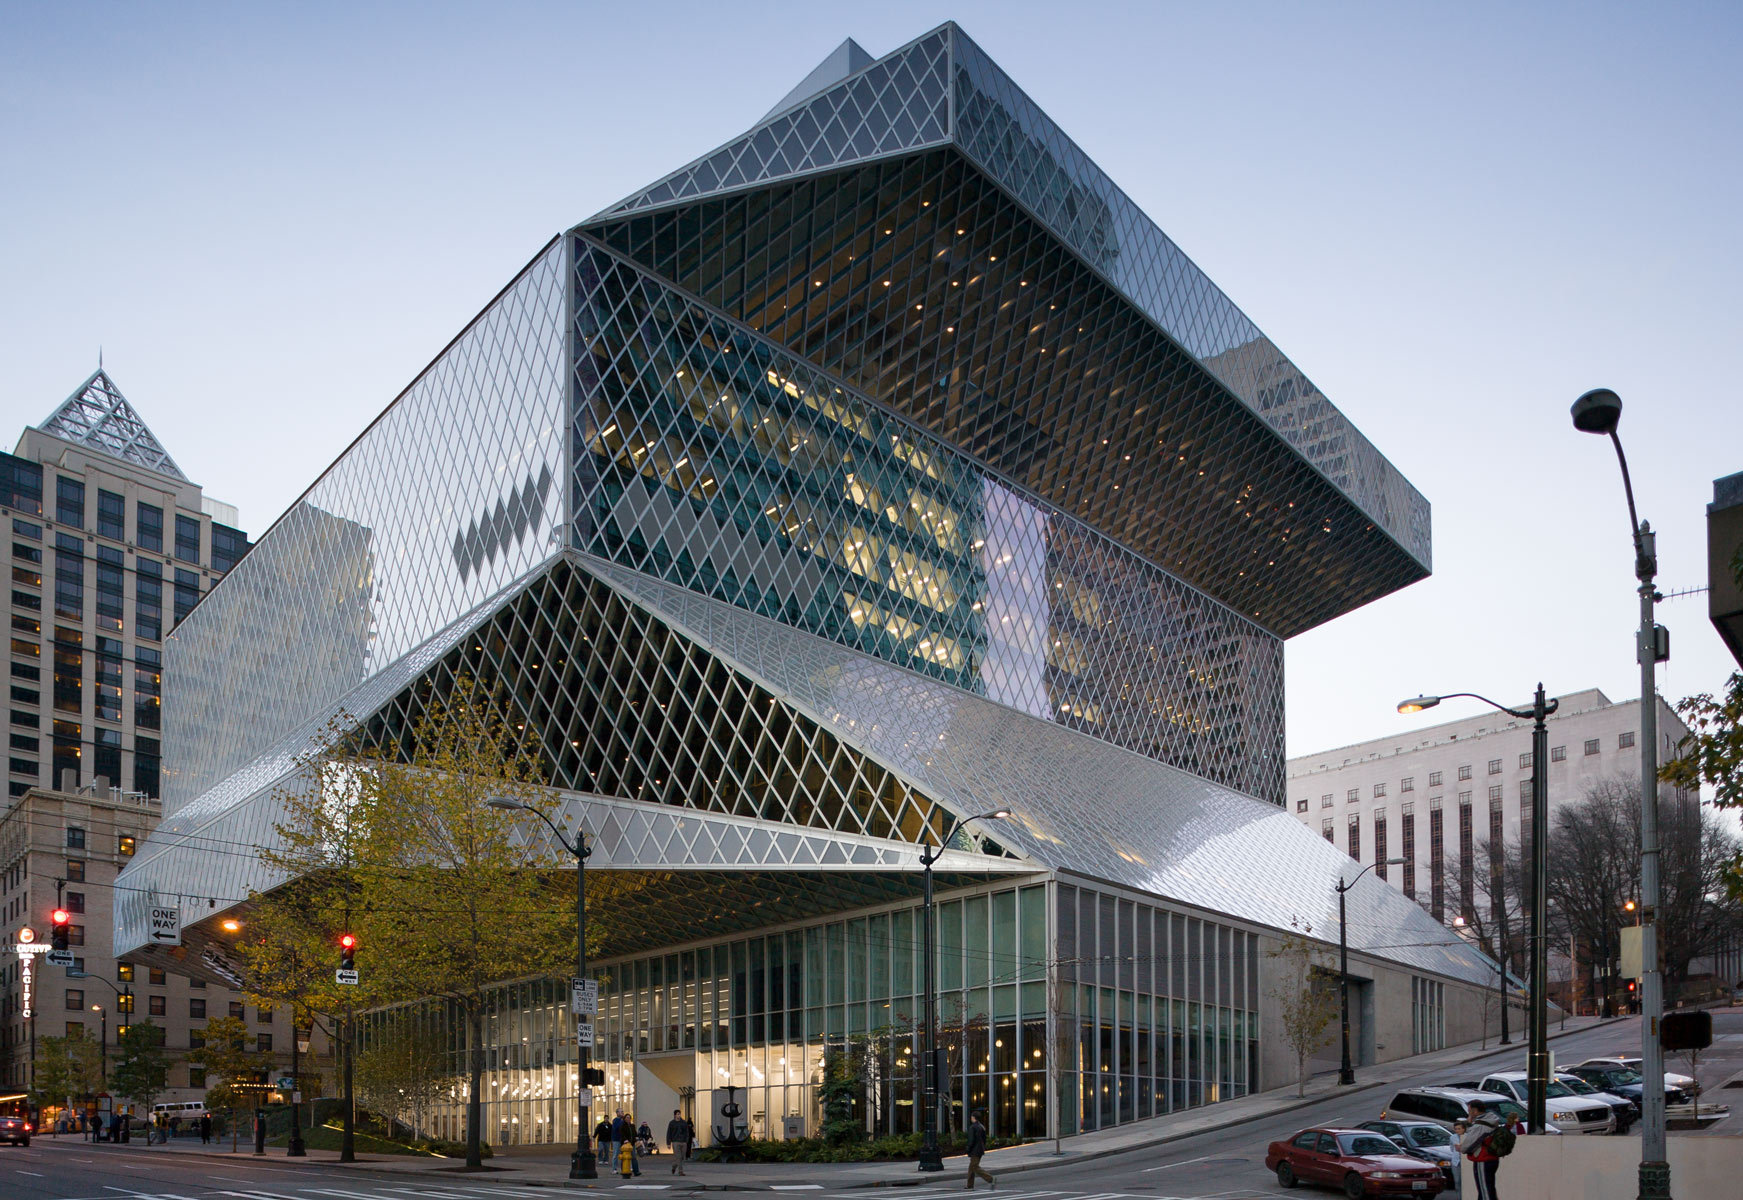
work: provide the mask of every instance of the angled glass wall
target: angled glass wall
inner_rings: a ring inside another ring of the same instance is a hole
[[[856,391],[583,238],[576,254],[577,412],[574,428],[575,537],[582,549],[1245,791],[1279,804],[1282,798],[1282,644],[1263,629],[1092,530],[999,479],[946,442],[889,414]]]

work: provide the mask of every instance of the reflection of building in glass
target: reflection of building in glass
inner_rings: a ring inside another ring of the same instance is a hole
[[[265,798],[311,732],[339,710],[386,733],[463,674],[511,697],[542,744],[551,787],[594,839],[589,904],[604,929],[601,1101],[669,1111],[692,1088],[698,1125],[737,1087],[751,1131],[774,1135],[790,1115],[813,1128],[822,1051],[844,1045],[864,1055],[869,1128],[916,1127],[917,850],[960,817],[1007,806],[1013,819],[961,833],[941,861],[940,978],[954,1110],[988,1104],[998,1132],[1076,1132],[1271,1087],[1290,1069],[1268,1022],[1269,946],[1290,929],[1333,939],[1340,854],[1277,808],[1283,799],[1282,640],[1426,574],[1427,505],[1339,416],[1374,472],[1337,478],[1269,418],[1254,373],[1204,362],[1258,336],[1249,323],[958,29],[948,25],[877,61],[848,46],[745,136],[555,239],[315,484],[304,502],[332,524],[317,552],[288,516],[187,623],[168,668],[207,713],[274,662],[246,615],[294,603],[334,668],[197,744],[172,743],[177,806],[129,874],[134,883],[193,878],[219,899],[273,884],[248,858],[199,848],[271,837]],[[1359,1055],[1474,1037],[1486,965],[1386,885],[1365,879],[1355,891]],[[490,1129],[502,1141],[568,1141],[574,1130],[572,1034],[552,981],[505,983],[491,1030]],[[372,1018],[446,1028],[442,1006],[419,1003]],[[144,960],[143,914],[123,904],[118,944]],[[322,581],[291,598],[277,581],[296,570]],[[222,954],[194,927],[192,959]],[[458,1107],[431,1118],[452,1136]]]

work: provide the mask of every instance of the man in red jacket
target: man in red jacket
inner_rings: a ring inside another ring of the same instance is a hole
[[[1468,1106],[1469,1126],[1460,1140],[1460,1146],[1473,1166],[1472,1176],[1479,1200],[1497,1200],[1496,1183],[1499,1158],[1488,1146],[1488,1135],[1500,1127],[1500,1119],[1494,1112],[1484,1112],[1481,1106],[1474,1102]]]

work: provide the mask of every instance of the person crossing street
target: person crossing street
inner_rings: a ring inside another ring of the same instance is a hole
[[[974,1190],[977,1176],[989,1184],[989,1190],[996,1190],[996,1178],[981,1167],[981,1160],[986,1150],[987,1131],[983,1121],[985,1115],[984,1110],[974,1110],[968,1132],[967,1152],[968,1166],[966,1190]]]
[[[675,1110],[666,1130],[666,1140],[673,1157],[670,1173],[679,1176],[685,1176],[684,1165],[689,1156],[690,1146],[694,1133],[691,1123],[682,1116],[681,1110]]]

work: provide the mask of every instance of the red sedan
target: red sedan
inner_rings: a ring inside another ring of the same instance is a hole
[[[1394,1143],[1380,1134],[1361,1129],[1317,1128],[1303,1130],[1289,1139],[1270,1143],[1265,1165],[1276,1174],[1279,1184],[1287,1188],[1302,1183],[1340,1187],[1349,1198],[1404,1196],[1433,1197],[1445,1187],[1445,1176],[1437,1165],[1404,1155]]]

